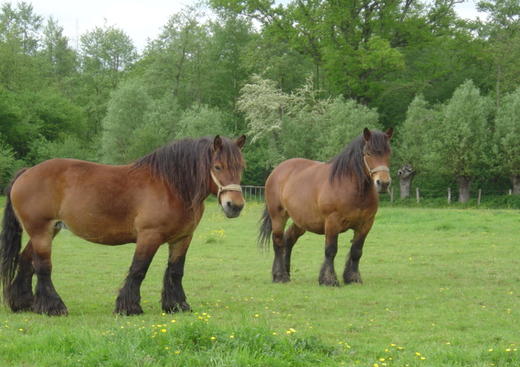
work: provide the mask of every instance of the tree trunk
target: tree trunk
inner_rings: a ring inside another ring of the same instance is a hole
[[[459,202],[461,203],[465,203],[469,201],[470,197],[470,190],[471,178],[466,176],[459,176],[458,178],[459,192]]]
[[[520,175],[513,175],[512,178],[512,183],[513,187],[512,192],[513,195],[520,195]]]
[[[410,189],[412,181],[416,173],[413,169],[413,167],[409,165],[404,165],[404,166],[400,168],[397,172],[400,182],[400,198],[402,199],[409,198],[410,196]]]

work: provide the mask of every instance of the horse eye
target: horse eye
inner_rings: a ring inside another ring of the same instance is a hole
[[[219,165],[215,165],[214,168],[216,171],[219,171],[223,168]]]

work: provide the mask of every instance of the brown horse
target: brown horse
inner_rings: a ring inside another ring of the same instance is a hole
[[[63,226],[87,241],[108,245],[117,245],[135,242],[136,248],[129,272],[116,300],[115,312],[126,315],[141,314],[140,287],[152,259],[161,244],[169,243],[169,255],[162,294],[162,308],[165,312],[190,311],[182,285],[185,257],[194,232],[203,214],[205,198],[211,193],[216,195],[227,217],[237,217],[245,204],[239,183],[244,165],[241,149],[245,142],[245,135],[234,141],[216,136],[215,138],[185,139],[160,148],[130,165],[112,166],[71,159],[52,159],[20,172],[14,179],[8,191],[2,231],[0,235],[0,279],[5,301],[13,311],[31,310],[37,313],[52,315],[67,315],[67,308],[54,288],[51,278],[51,245],[54,237]],[[20,254],[22,227],[31,238]],[[34,272],[38,278],[34,296],[32,290],[32,279]]]
[[[386,192],[391,180],[388,167],[391,151],[389,143],[393,130],[389,129],[385,132],[371,131],[365,128],[362,135],[354,140],[337,156],[327,163],[295,158],[283,162],[275,168],[266,181],[265,192],[266,207],[261,222],[259,240],[264,246],[268,244],[271,233],[275,255],[272,270],[273,282],[286,282],[290,280],[290,265],[292,248],[299,237],[306,231],[325,235],[325,259],[319,275],[319,285],[339,286],[333,262],[337,252],[338,235],[349,229],[355,230],[352,244],[343,275],[345,283],[362,282],[358,267],[365,239],[372,226],[378,206],[378,192]],[[292,218],[293,224],[284,232],[288,218]]]

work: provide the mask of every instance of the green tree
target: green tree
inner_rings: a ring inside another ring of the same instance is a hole
[[[40,41],[40,31],[43,19],[41,16],[34,14],[34,10],[31,4],[21,1],[15,9],[9,2],[2,5],[0,16],[0,40],[5,42],[14,39],[18,40],[21,46],[22,52],[27,55],[36,55]]]
[[[433,135],[435,139],[433,147],[435,163],[438,170],[443,171],[456,179],[459,187],[459,201],[463,203],[468,201],[470,197],[470,186],[473,179],[479,175],[484,175],[486,171],[485,162],[485,155],[490,149],[488,136],[492,133],[490,127],[489,121],[491,110],[490,100],[486,97],[481,95],[479,90],[472,81],[465,81],[455,92],[446,106],[442,122],[435,130]]]
[[[48,20],[43,33],[43,45],[42,54],[49,67],[49,75],[59,83],[63,78],[71,76],[75,72],[76,64],[76,53],[69,46],[68,39],[63,33],[63,28],[51,16]]]
[[[115,89],[125,72],[137,59],[137,53],[131,40],[125,32],[112,26],[106,26],[102,28],[98,27],[80,36],[80,49],[81,77],[78,82],[82,90],[78,90],[78,103],[84,105],[89,117],[89,132],[91,138],[100,132],[101,122],[107,111],[107,103],[111,91]]]
[[[3,193],[3,189],[8,185],[14,174],[16,170],[23,166],[23,161],[16,159],[15,154],[13,150],[8,144],[4,142],[4,138],[0,135],[0,192]]]
[[[101,142],[103,161],[107,163],[126,163],[138,157],[132,155],[129,149],[134,131],[144,124],[144,118],[147,110],[151,102],[151,98],[142,87],[139,78],[122,83],[118,89],[113,92],[109,101],[106,115],[103,121],[103,126]]]
[[[512,182],[514,195],[520,195],[520,102],[520,87],[515,91],[505,96],[497,112],[495,123],[495,152],[497,156],[496,162],[497,168],[500,174],[504,174],[510,177]]]
[[[481,36],[487,41],[485,50],[492,60],[492,64],[495,86],[495,95],[497,108],[500,104],[500,101],[503,94],[513,91],[520,83],[520,76],[518,72],[520,65],[520,1],[516,0],[490,0],[490,1],[478,1],[478,9],[488,14],[487,22],[481,24]]]
[[[156,99],[166,93],[171,93],[176,99],[182,108],[188,108],[193,102],[204,103],[205,91],[208,86],[207,75],[211,66],[207,63],[208,43],[209,34],[207,25],[202,23],[198,19],[198,13],[196,9],[188,8],[170,17],[163,29],[158,39],[150,43],[145,52],[145,64],[148,65],[145,74],[146,81],[150,88],[151,95]]]
[[[394,155],[399,163],[400,167],[397,172],[400,182],[400,195],[401,199],[410,197],[410,189],[414,176],[418,173],[427,173],[432,140],[434,136],[430,136],[430,131],[436,129],[442,119],[440,111],[429,106],[422,95],[417,95],[408,108],[406,119],[401,126],[399,130],[399,136],[397,140],[397,148]]]

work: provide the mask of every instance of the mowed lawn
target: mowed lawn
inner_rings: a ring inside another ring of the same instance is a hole
[[[13,314],[0,306],[0,366],[371,366],[520,366],[520,212],[511,210],[481,210],[381,208],[373,228],[366,241],[360,267],[364,284],[331,288],[318,286],[318,273],[323,257],[323,236],[305,234],[293,250],[292,282],[286,284],[272,284],[270,273],[273,251],[261,252],[256,245],[258,221],[264,205],[250,202],[240,218],[226,219],[214,201],[210,201],[190,248],[185,268],[184,287],[193,313],[162,315],[159,301],[167,256],[166,245],[157,253],[142,287],[142,303],[145,315],[125,317],[112,315],[115,299],[131,261],[134,245],[111,247],[88,243],[63,230],[56,239],[53,248],[53,277],[56,288],[68,307],[70,316],[54,318],[27,313]],[[341,276],[352,233],[341,235],[335,271]]]

